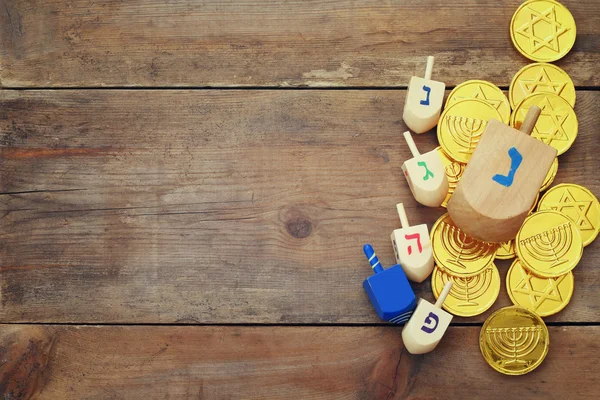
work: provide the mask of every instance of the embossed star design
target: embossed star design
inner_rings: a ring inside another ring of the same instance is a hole
[[[558,286],[565,278],[567,275],[563,275],[556,279],[548,278],[546,287],[541,291],[535,289],[532,282],[532,275],[528,274],[522,269],[520,271],[522,276],[521,280],[513,290],[513,292],[524,294],[529,296],[529,299],[535,311],[547,300],[563,302],[563,300],[560,292]]]
[[[561,93],[567,84],[567,81],[560,82],[551,80],[545,68],[543,66],[534,79],[521,79],[519,83],[524,92],[528,95],[532,94],[539,88],[545,88],[547,91],[552,92],[558,95]]]
[[[562,194],[560,199],[555,203],[548,203],[549,208],[566,214],[573,215],[567,211],[574,211],[577,218],[576,222],[576,226],[583,230],[593,230],[595,228],[587,216],[588,213],[592,205],[592,201],[578,201],[567,188],[565,189]]]
[[[556,52],[560,51],[558,39],[561,35],[567,32],[569,28],[564,27],[561,23],[557,21],[555,7],[552,6],[541,12],[538,11],[530,7],[525,7],[529,12],[528,21],[524,24],[515,30],[515,32],[528,38],[531,51],[534,53],[540,49],[546,47]],[[535,25],[543,23],[547,25],[551,33],[545,37],[541,37],[537,35]]]
[[[455,99],[458,100],[473,98],[481,100],[486,102],[491,105],[496,109],[498,110],[503,102],[501,100],[497,100],[489,99],[484,95],[483,89],[481,85],[476,85],[476,87],[471,95],[467,97],[465,96],[456,96]]]
[[[545,143],[549,145],[555,140],[562,141],[568,141],[569,138],[563,127],[563,126],[569,115],[568,113],[563,114],[554,109],[547,96],[538,105],[541,109],[540,117],[534,128],[533,136],[540,139]],[[522,109],[521,111],[524,118],[528,110]],[[549,129],[542,131],[541,127],[549,126]],[[546,123],[548,119],[550,119],[550,123]]]

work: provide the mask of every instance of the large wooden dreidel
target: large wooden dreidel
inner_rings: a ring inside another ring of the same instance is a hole
[[[453,317],[452,315],[441,309],[442,306],[452,286],[452,281],[447,282],[438,299],[434,305],[423,299],[419,299],[417,306],[412,316],[409,321],[404,327],[402,331],[402,336],[405,348],[412,354],[421,354],[429,352],[433,350],[441,340],[449,325]]]
[[[402,169],[409,185],[410,190],[417,201],[426,206],[433,207],[437,207],[441,205],[447,196],[449,185],[442,160],[438,152],[434,150],[421,155],[415,144],[409,131],[403,133],[405,139],[413,157],[402,164]]]
[[[370,244],[366,244],[363,249],[366,256],[375,273],[376,274],[368,278],[363,282],[363,286],[367,293],[370,300],[378,315],[382,320],[397,324],[402,324],[408,320],[412,314],[416,306],[416,297],[401,266],[397,265],[384,270],[373,248]]]
[[[434,60],[434,56],[428,56],[426,70],[424,78],[412,76],[409,82],[403,112],[403,119],[406,125],[413,131],[418,134],[426,132],[433,128],[438,122],[440,116],[443,100],[445,88],[445,83],[431,80]]]
[[[486,242],[503,242],[514,238],[528,214],[548,172],[557,154],[555,149],[539,140],[529,136],[541,112],[539,107],[534,106],[529,109],[520,131],[495,120],[490,120],[447,206],[448,213],[455,224],[468,235]]]
[[[410,227],[403,204],[399,202],[397,209],[401,223],[401,229],[397,229],[392,232],[391,238],[397,262],[401,265],[408,279],[415,282],[422,282],[430,275],[434,267],[434,261],[429,232],[426,224],[422,224]]]

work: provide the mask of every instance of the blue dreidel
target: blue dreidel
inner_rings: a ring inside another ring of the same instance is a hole
[[[366,244],[363,249],[366,256],[375,273],[374,275],[364,280],[363,286],[367,293],[370,300],[378,315],[382,320],[397,324],[403,324],[410,318],[417,304],[415,295],[401,266],[398,264],[384,270],[373,248],[370,244]]]

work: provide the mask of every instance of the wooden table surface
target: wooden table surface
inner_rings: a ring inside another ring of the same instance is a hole
[[[399,328],[383,324],[375,314],[360,284],[371,272],[360,250],[363,243],[372,242],[385,265],[394,262],[388,234],[399,225],[394,204],[404,200],[411,222],[432,224],[445,211],[416,205],[401,174],[401,162],[411,157],[400,135],[405,129],[401,114],[408,78],[423,73],[426,55],[436,55],[434,78],[444,81],[449,89],[468,79],[486,79],[506,90],[513,75],[528,62],[512,45],[507,27],[520,0],[334,0],[324,1],[242,0],[230,1],[110,0],[0,0],[0,391],[5,399],[247,399],[558,398],[600,398],[600,239],[587,247],[575,272],[575,292],[568,307],[547,319],[552,346],[544,363],[528,376],[508,377],[495,372],[484,361],[477,346],[481,325],[490,312],[471,318],[456,318],[435,352],[414,357],[404,350]],[[570,74],[576,86],[579,135],[572,148],[560,158],[556,183],[575,182],[600,195],[600,69],[600,3],[596,0],[564,0],[577,22],[577,43],[568,55],[556,63]],[[510,304],[503,282],[509,262],[497,262],[503,281],[501,294],[491,311]],[[415,138],[422,150],[438,146],[434,132]],[[419,296],[432,300],[430,280],[413,286]]]

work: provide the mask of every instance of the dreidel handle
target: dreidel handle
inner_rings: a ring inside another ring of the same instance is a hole
[[[379,261],[379,260],[373,248],[370,244],[365,244],[363,248],[364,253],[370,264],[376,274],[384,271],[383,267]]]
[[[540,107],[534,105],[530,107],[524,120],[520,128],[520,131],[528,135],[532,133],[534,127],[541,113]]]
[[[404,131],[403,135],[413,157],[421,156],[420,155],[420,153],[413,140],[410,131]]]
[[[434,61],[434,56],[428,56],[427,59],[426,70],[424,79],[429,80],[431,79]]]
[[[444,287],[437,300],[435,304],[436,308],[441,308],[452,287],[453,283],[452,281],[448,281]]]
[[[396,205],[398,214],[400,219],[402,229],[403,228],[407,228],[410,226],[407,217],[403,204],[404,203],[399,203]]]

